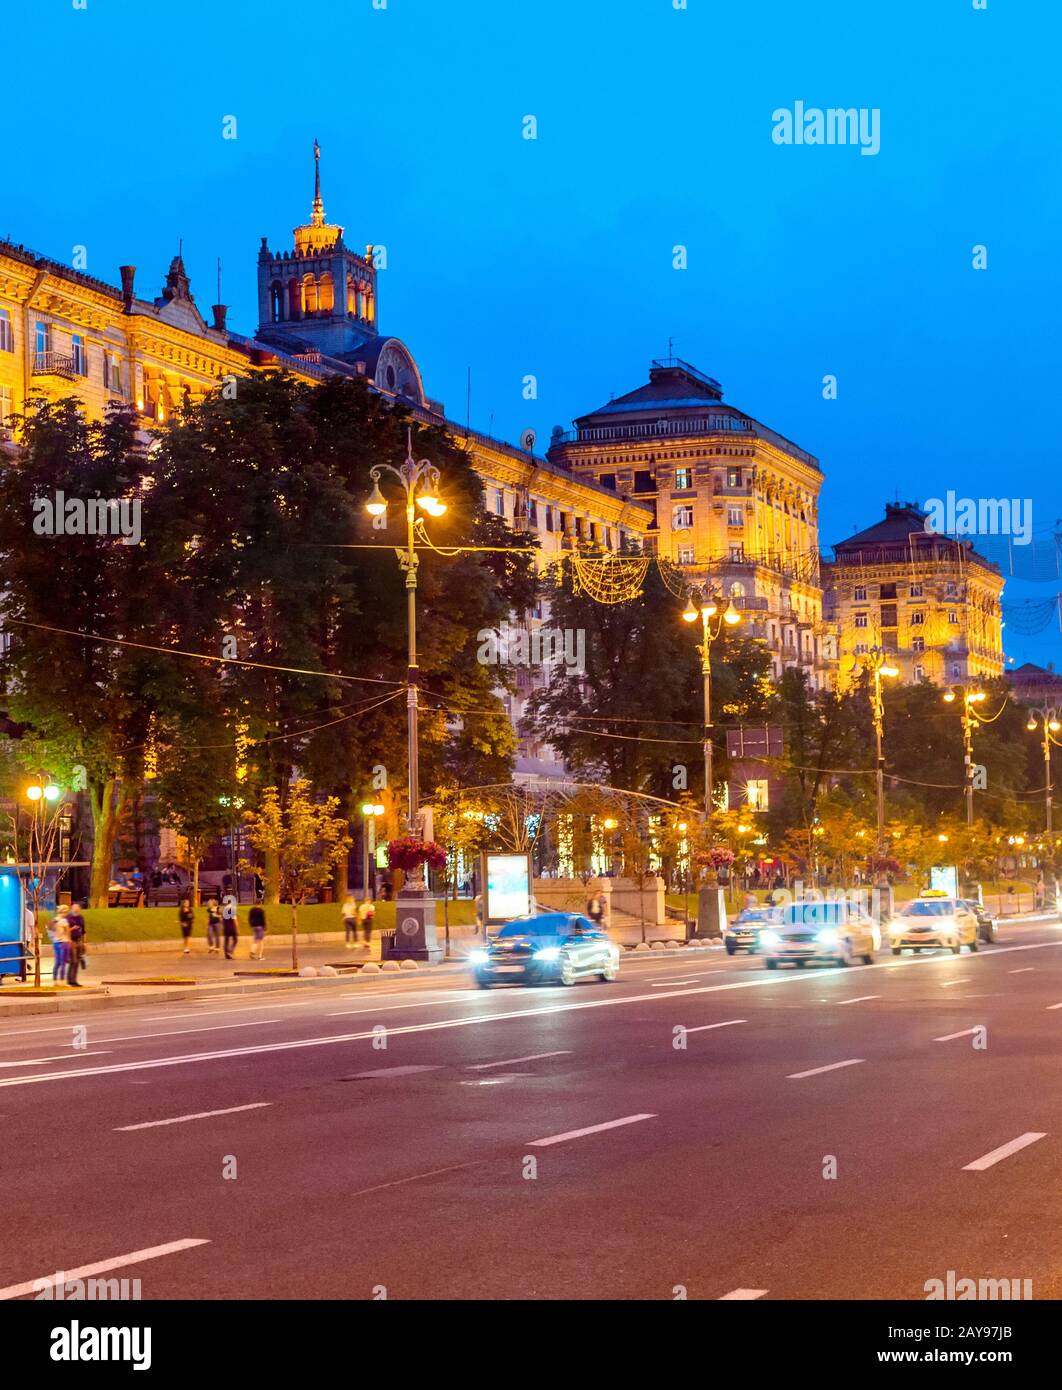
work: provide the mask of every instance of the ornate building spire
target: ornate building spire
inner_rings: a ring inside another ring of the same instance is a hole
[[[321,195],[320,172],[320,147],[316,137],[313,145],[315,165],[315,187],[311,223],[314,227],[320,227],[324,225],[324,209]]]

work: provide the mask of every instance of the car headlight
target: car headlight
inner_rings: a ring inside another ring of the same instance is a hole
[[[489,952],[482,949],[478,949],[470,951],[467,958],[470,965],[478,965],[485,964],[489,959]]]
[[[761,943],[768,946],[775,946],[779,944],[781,939],[779,933],[771,929],[766,929],[760,932],[759,937]]]
[[[831,928],[825,928],[817,933],[815,939],[819,942],[825,944],[836,944],[838,940],[838,934],[836,930]]]
[[[553,947],[549,947],[540,949],[534,953],[534,959],[540,961],[553,961],[558,959],[561,954],[561,948]]]

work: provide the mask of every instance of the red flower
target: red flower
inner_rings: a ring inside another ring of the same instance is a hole
[[[413,871],[423,863],[437,871],[443,870],[446,862],[446,851],[434,841],[425,841],[409,835],[389,841],[387,846],[388,864],[391,869],[401,869],[408,873]]]

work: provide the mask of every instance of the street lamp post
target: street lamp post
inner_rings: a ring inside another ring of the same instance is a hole
[[[883,855],[885,832],[883,732],[884,707],[882,693],[882,678],[894,678],[900,675],[898,668],[889,661],[884,651],[879,649],[871,655],[870,664],[873,676],[872,711],[876,745],[876,815],[877,827],[876,852]]]
[[[376,819],[384,814],[385,808],[382,804],[367,802],[362,804],[363,824],[363,901],[368,901],[370,896],[375,897],[375,892],[370,892],[370,872],[375,856],[375,831]]]
[[[1062,747],[1062,741],[1053,736],[1062,730],[1062,724],[1058,717],[1059,711],[1052,706],[1030,712],[1027,728],[1030,732],[1036,732],[1038,727],[1042,729],[1042,746],[1044,761],[1045,789],[1045,828],[1049,837],[1053,831],[1053,791],[1050,754],[1052,746]]]
[[[952,687],[942,697],[947,704],[961,698],[961,709],[964,743],[964,791],[967,825],[972,827],[974,818],[973,794],[974,766],[972,756],[972,737],[974,728],[980,723],[984,722],[978,714],[975,707],[986,699],[985,692],[980,690],[967,690],[963,687]]]
[[[51,779],[37,773],[36,780],[27,786],[25,794],[31,805],[31,817],[27,863],[29,871],[33,921],[34,988],[40,988],[40,905],[44,889],[44,878],[54,836],[46,832],[45,807],[61,798],[61,790]]]
[[[384,463],[369,470],[374,486],[365,508],[373,518],[386,517],[387,501],[378,483],[388,473],[401,484],[405,504],[406,546],[394,548],[404,575],[407,598],[407,735],[408,789],[407,826],[409,835],[417,835],[420,820],[419,791],[418,669],[416,635],[416,602],[418,558],[416,551],[417,507],[432,517],[441,517],[447,508],[438,496],[439,470],[428,459],[413,459],[411,429],[407,429],[407,457],[399,467]],[[442,958],[435,934],[434,902],[429,898],[422,865],[407,876],[396,902],[396,931],[391,954],[416,959],[437,960]]]
[[[695,623],[699,615],[702,626],[702,642],[699,646],[703,683],[704,730],[703,750],[705,783],[704,806],[706,819],[712,815],[713,783],[713,756],[711,702],[711,673],[710,658],[711,646],[723,630],[724,625],[732,627],[741,623],[741,615],[730,600],[724,611],[720,614],[716,595],[706,589],[691,591],[681,617],[689,623]]]

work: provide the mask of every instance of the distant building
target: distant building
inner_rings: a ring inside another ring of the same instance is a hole
[[[1051,662],[1046,669],[1030,662],[1006,672],[1016,702],[1033,707],[1049,707],[1062,708],[1062,675],[1055,671]]]
[[[1001,598],[1004,582],[998,567],[979,555],[969,541],[959,541],[925,530],[926,512],[912,503],[886,504],[884,520],[833,546],[835,560],[824,567],[824,611],[839,631],[839,687],[850,684],[864,657],[878,648],[888,652],[906,681],[926,681],[946,685],[1002,675],[1003,669]]]
[[[812,689],[829,688],[836,659],[834,635],[823,621],[818,548],[818,499],[823,477],[816,458],[724,400],[721,384],[679,359],[671,357],[651,363],[648,383],[575,420],[574,432],[555,429],[547,457],[581,477],[655,509],[655,523],[648,536],[657,554],[690,581],[710,583],[743,611],[745,635],[761,639],[770,653],[775,678],[788,665],[805,669]]]

